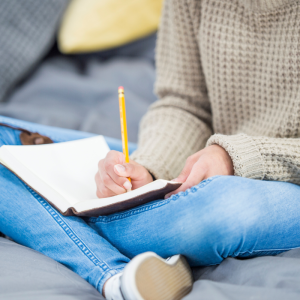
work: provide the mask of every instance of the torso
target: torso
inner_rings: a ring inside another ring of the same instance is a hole
[[[293,1],[289,4],[284,4],[265,11],[254,11],[241,5],[245,0],[236,1],[224,0],[221,5],[216,1],[206,0],[201,2],[201,15],[198,36],[202,67],[205,78],[212,111],[214,132],[228,134],[234,134],[242,132],[251,135],[260,135],[274,137],[298,137],[300,134],[299,129],[300,120],[300,3]],[[219,5],[214,5],[215,1]]]

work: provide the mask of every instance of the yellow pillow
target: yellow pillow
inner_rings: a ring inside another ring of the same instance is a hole
[[[64,14],[58,35],[58,43],[60,51],[64,53],[77,53],[103,50],[119,46],[147,35],[157,30],[159,22],[163,0],[72,0]]]

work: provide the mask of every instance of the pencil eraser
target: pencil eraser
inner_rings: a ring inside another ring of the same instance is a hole
[[[119,86],[118,90],[119,89],[120,91],[120,89],[124,90],[123,86]]]

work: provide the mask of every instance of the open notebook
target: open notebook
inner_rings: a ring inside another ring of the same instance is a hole
[[[96,188],[94,177],[97,171],[97,166],[100,159],[104,158],[110,149],[102,136],[95,137],[67,142],[53,144],[28,146],[13,146],[5,145],[0,148],[0,163],[9,169],[64,215],[93,216],[105,215],[135,207],[153,200],[162,199],[164,195],[178,188],[182,184],[163,180],[157,180],[133,191],[112,197],[99,199],[96,195]]]

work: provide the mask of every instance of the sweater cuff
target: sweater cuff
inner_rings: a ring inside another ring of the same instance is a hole
[[[215,134],[208,139],[206,147],[215,144],[220,146],[225,149],[231,158],[233,162],[234,170],[234,175],[248,178],[257,179],[263,179],[265,175],[264,161],[260,152],[255,142],[251,137],[244,134],[232,135],[228,135]]]

